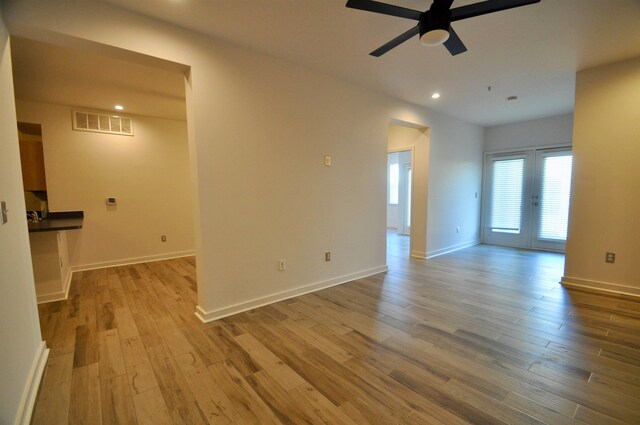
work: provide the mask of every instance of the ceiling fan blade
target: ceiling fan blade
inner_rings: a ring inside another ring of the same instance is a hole
[[[454,56],[464,52],[468,50],[452,27],[449,28],[449,36],[448,40],[443,43],[452,56]]]
[[[451,9],[451,22],[500,11],[523,6],[540,2],[540,0],[489,0]]]
[[[347,0],[346,7],[377,13],[399,17],[416,20],[419,20],[422,12],[411,9],[370,0]]]
[[[370,53],[371,56],[378,57],[384,54],[390,50],[396,47],[414,36],[419,34],[419,27],[417,24],[416,26],[395,38],[377,49]]]
[[[437,4],[439,7],[443,7],[447,9],[450,9],[453,2],[453,0],[433,0],[433,4]]]

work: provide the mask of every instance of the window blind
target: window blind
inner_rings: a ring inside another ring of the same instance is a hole
[[[540,199],[540,220],[538,228],[538,238],[557,241],[565,241],[567,236],[571,184],[572,164],[572,155],[564,155],[562,156],[550,156],[544,158],[542,168],[542,177]]]
[[[491,218],[490,229],[494,232],[519,234],[521,229],[522,201],[524,170],[524,158],[497,160],[493,161],[492,182]]]

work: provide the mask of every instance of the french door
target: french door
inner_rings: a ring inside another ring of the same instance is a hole
[[[492,154],[486,156],[485,164],[483,226],[483,242],[498,245],[560,251],[564,251],[565,247],[568,223],[572,165],[572,154],[570,148],[557,148],[553,149],[531,150],[502,154]]]

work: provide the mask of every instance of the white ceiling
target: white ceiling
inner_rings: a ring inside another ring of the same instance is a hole
[[[452,25],[468,48],[466,53],[453,57],[441,46],[433,48],[421,46],[416,37],[378,59],[368,53],[413,26],[414,21],[345,8],[346,0],[165,0],[106,0],[120,7],[316,69],[354,83],[485,126],[525,120],[565,113],[573,110],[575,73],[579,70],[640,55],[640,0],[543,0],[537,4],[456,22]],[[139,85],[151,95],[160,86],[146,77],[129,81],[130,71],[122,71],[125,75],[118,83],[126,86]],[[423,11],[429,7],[431,0],[387,0],[393,4]],[[82,73],[89,64],[79,64],[68,72]],[[477,0],[455,0],[453,7],[473,3]],[[435,90],[443,94],[439,100],[430,99]],[[506,98],[513,95],[519,96],[518,102],[507,102]],[[14,63],[22,73],[26,64]],[[99,65],[92,72],[105,68]]]

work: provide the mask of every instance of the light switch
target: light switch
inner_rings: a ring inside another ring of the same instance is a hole
[[[6,203],[5,201],[1,201],[0,204],[0,224],[5,224],[8,220],[7,211],[8,213],[8,211],[6,207]]]
[[[331,157],[330,155],[326,155],[325,158],[324,165],[327,166],[331,166]]]

